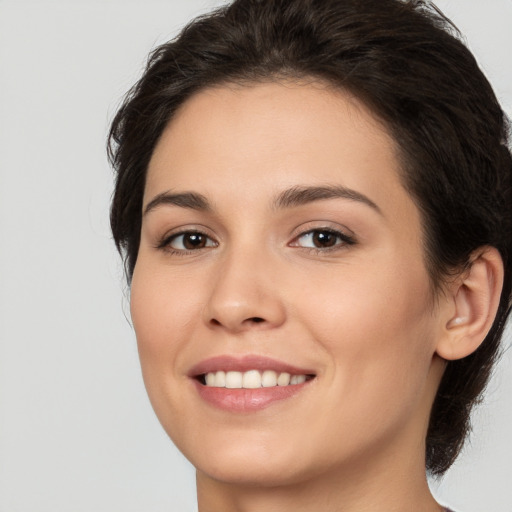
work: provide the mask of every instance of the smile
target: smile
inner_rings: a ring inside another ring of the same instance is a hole
[[[273,370],[265,370],[261,372],[257,370],[250,370],[245,372],[235,371],[225,371],[221,370],[216,372],[210,372],[204,375],[204,382],[206,386],[212,387],[234,389],[251,389],[266,388],[280,386],[288,386],[302,384],[312,377],[305,374],[292,375],[287,372],[277,372]]]
[[[315,378],[316,374],[308,369],[298,368],[282,362],[264,357],[251,355],[240,358],[229,356],[223,356],[212,358],[202,362],[191,369],[189,374],[201,399],[217,408],[231,412],[251,412],[263,409],[273,404],[293,397],[303,392]]]

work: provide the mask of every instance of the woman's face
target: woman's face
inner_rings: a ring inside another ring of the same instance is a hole
[[[429,280],[424,263],[420,219],[417,207],[400,183],[395,144],[385,129],[360,102],[345,93],[315,84],[271,84],[228,86],[202,91],[187,101],[163,133],[150,162],[146,184],[140,248],[132,282],[131,309],[146,387],[155,410],[167,433],[201,473],[223,481],[279,484],[300,481],[328,472],[380,463],[389,465],[403,457],[422,459],[428,414],[443,367],[435,352],[442,321],[433,306]]]

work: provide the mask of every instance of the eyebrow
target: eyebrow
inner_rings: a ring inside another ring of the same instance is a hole
[[[376,203],[363,194],[352,189],[339,185],[326,185],[324,186],[295,186],[282,192],[276,197],[272,203],[273,209],[282,209],[291,208],[322,200],[337,198],[345,199],[362,203],[370,207],[379,213],[383,214]],[[207,198],[202,194],[191,192],[173,193],[166,191],[155,196],[147,205],[144,209],[143,215],[147,214],[151,211],[163,205],[168,205],[208,212],[214,210]]]
[[[171,205],[191,209],[203,211],[211,211],[211,206],[206,197],[200,194],[191,192],[177,193],[172,193],[168,191],[159,194],[150,201],[144,209],[143,215],[147,214],[158,207],[164,205]]]
[[[286,190],[279,194],[274,202],[274,208],[290,208],[307,204],[316,201],[337,198],[346,199],[362,203],[370,207],[379,213],[383,214],[376,203],[363,194],[352,189],[339,185],[327,185],[325,186],[297,186]]]

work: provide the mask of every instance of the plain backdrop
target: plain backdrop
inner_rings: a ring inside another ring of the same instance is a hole
[[[149,50],[173,36],[185,21],[222,3],[218,0],[103,0],[0,0],[0,512],[149,512],[192,511],[195,507],[194,471],[163,433],[148,403],[139,370],[134,334],[128,320],[128,302],[120,261],[113,247],[108,225],[109,200],[112,192],[112,174],[105,160],[106,129],[123,94],[139,76]],[[512,512],[512,356],[509,350],[497,369],[484,402],[475,416],[474,435],[459,461],[441,481],[432,484],[438,499],[461,512]],[[440,0],[438,4],[462,30],[508,113],[512,114],[512,0]]]

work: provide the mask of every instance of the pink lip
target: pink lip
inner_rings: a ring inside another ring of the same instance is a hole
[[[273,370],[277,372],[286,372],[295,375],[305,374],[307,375],[316,373],[310,369],[300,368],[268,357],[255,355],[249,355],[241,357],[237,357],[227,355],[213,357],[203,361],[192,367],[188,373],[188,377],[196,377],[210,372],[214,372],[222,370],[227,371],[238,371],[243,372],[251,370],[257,370],[261,371],[268,370]]]
[[[302,384],[253,389],[231,389],[205,386],[196,378],[207,373],[222,370],[226,371],[273,370],[277,372],[284,372],[297,375],[303,374],[310,375],[316,373],[308,369],[299,368],[267,357],[250,355],[239,358],[228,356],[220,356],[211,358],[201,362],[193,367],[188,374],[192,379],[196,390],[203,400],[217,408],[231,412],[254,412],[265,408],[277,402],[296,396],[309,386],[313,380],[309,380]]]

